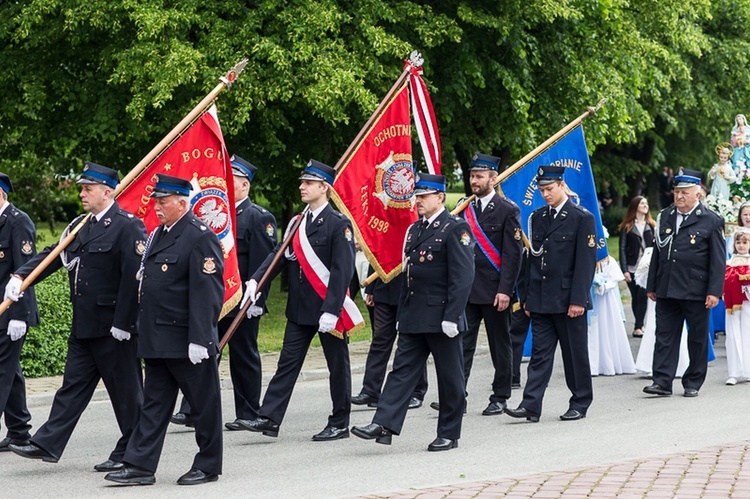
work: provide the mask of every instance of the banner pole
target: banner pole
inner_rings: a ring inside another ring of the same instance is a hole
[[[586,111],[550,137],[501,173],[496,178],[493,182],[493,188],[514,174],[529,162],[548,149],[573,129],[579,125],[585,119],[595,115],[598,110],[606,103],[607,99],[603,98],[593,107],[588,107]],[[476,197],[475,195],[471,195],[458,205],[450,213],[455,216],[465,210]],[[365,287],[373,282],[378,277],[376,273],[373,273],[359,285]]]
[[[113,195],[115,198],[131,183],[178,137],[183,133],[187,127],[204,113],[224,89],[230,88],[242,72],[249,60],[243,59],[228,71],[225,76],[220,77],[220,83],[197,105],[123,178],[115,190]],[[38,277],[65,249],[75,238],[77,234],[85,225],[91,217],[91,213],[87,213],[81,222],[72,229],[66,237],[61,240],[58,244],[24,279],[21,285],[21,291],[27,289]],[[0,305],[0,316],[9,308],[13,301],[5,298]]]
[[[403,71],[362,128],[337,162],[333,168],[338,171],[347,162],[359,144],[370,131],[373,125],[379,118],[392,98],[401,88],[410,74],[410,68],[417,61],[421,61],[421,57],[417,51],[413,51],[409,58],[409,64]],[[258,292],[265,286],[271,274],[279,263],[284,252],[290,243],[300,224],[302,218],[308,210],[307,206],[302,214],[289,229],[287,237],[282,243],[258,284]],[[220,341],[219,350],[220,352],[231,338],[252,304],[249,300],[240,310]]]

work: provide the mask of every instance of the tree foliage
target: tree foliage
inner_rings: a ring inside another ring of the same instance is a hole
[[[401,71],[401,61],[415,47],[425,56],[425,73],[441,129],[445,165],[466,161],[475,150],[493,152],[511,163],[605,96],[609,102],[584,126],[598,179],[610,179],[622,192],[627,179],[651,172],[663,161],[705,168],[711,164],[714,144],[728,136],[734,114],[741,112],[750,82],[750,70],[744,62],[749,48],[746,32],[750,0],[472,0],[433,2],[410,0],[365,0],[350,2],[331,0],[120,0],[19,0],[0,4],[0,90],[0,155],[13,172],[26,168],[46,174],[51,169],[62,176],[78,170],[85,159],[128,171],[217,83],[217,78],[244,56],[251,60],[237,84],[219,98],[219,113],[229,149],[261,167],[254,186],[278,209],[297,199],[295,177],[310,156],[333,165]]]

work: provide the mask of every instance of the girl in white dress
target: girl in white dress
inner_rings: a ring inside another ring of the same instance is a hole
[[[726,385],[735,385],[738,381],[750,379],[750,234],[750,230],[743,227],[737,229],[733,237],[733,254],[726,267],[724,297],[726,308],[726,345],[728,376]]]

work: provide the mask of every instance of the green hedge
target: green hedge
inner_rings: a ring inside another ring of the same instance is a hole
[[[67,350],[67,341],[72,321],[72,310],[69,295],[68,273],[63,268],[35,286],[42,325],[30,328],[27,334],[21,356],[21,362],[24,375],[30,377],[38,377],[58,375],[63,372]]]

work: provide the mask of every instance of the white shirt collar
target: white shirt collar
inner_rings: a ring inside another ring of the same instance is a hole
[[[0,216],[5,212],[8,207],[9,207],[10,203],[6,200],[0,209]]]
[[[311,210],[312,216],[312,221],[314,221],[317,217],[325,208],[330,203],[326,202],[315,210]]]
[[[428,219],[426,219],[429,223],[431,225],[435,220],[445,209],[444,205],[443,207],[442,207]],[[426,220],[423,217],[423,221]]]
[[[190,211],[188,209],[187,211],[171,225],[167,227],[165,224],[163,227],[163,233],[168,233],[181,219],[182,218]]]
[[[107,206],[106,208],[101,211],[96,215],[92,215],[96,218],[97,222],[101,220],[104,215],[108,212],[113,205],[114,204],[114,200],[112,200]]]
[[[678,208],[677,213],[683,216],[684,217],[688,216],[693,213],[698,206],[699,206],[700,202],[698,202],[691,210],[684,214],[682,214],[679,210]]]
[[[483,197],[479,198],[477,199],[479,199],[481,203],[482,209],[483,210],[486,208],[490,201],[494,196],[495,192],[493,189],[490,193]]]
[[[557,216],[558,215],[561,213],[561,209],[568,200],[567,197],[561,202],[561,203],[556,206],[552,206],[553,209],[554,207]]]
[[[242,204],[245,200],[249,198],[249,196],[247,196],[239,200],[236,200],[235,203],[235,208],[238,208],[240,204]]]

